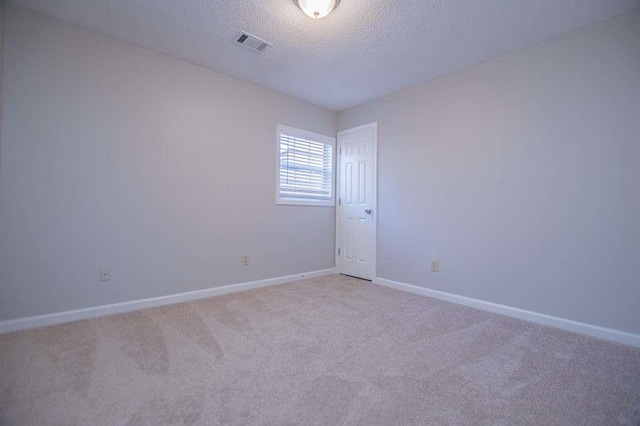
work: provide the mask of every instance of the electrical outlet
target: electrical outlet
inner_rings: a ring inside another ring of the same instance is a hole
[[[243,255],[241,259],[241,262],[242,266],[248,266],[249,264],[249,256],[247,255]]]
[[[439,270],[439,261],[437,260],[431,260],[431,271],[434,272],[438,272]]]
[[[110,268],[106,267],[108,268],[101,268],[99,271],[99,280],[102,281],[110,281]]]

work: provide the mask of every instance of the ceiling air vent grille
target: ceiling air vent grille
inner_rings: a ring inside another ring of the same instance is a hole
[[[269,47],[273,44],[264,40],[245,32],[240,32],[235,38],[235,42],[236,42],[245,47],[257,52],[261,53],[265,51]]]

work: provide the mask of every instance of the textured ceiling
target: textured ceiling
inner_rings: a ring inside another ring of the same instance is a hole
[[[333,110],[341,110],[509,51],[514,50],[631,9],[640,5],[640,0],[344,0],[332,14],[321,20],[308,19],[290,0],[11,0],[14,4],[30,8],[69,22],[287,94]],[[241,29],[274,43],[272,47],[261,55],[233,44],[232,40]]]

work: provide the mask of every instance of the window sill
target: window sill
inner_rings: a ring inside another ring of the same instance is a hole
[[[289,199],[279,198],[275,201],[277,205],[290,205],[305,206],[328,207],[335,207],[335,200],[315,200],[293,199]]]

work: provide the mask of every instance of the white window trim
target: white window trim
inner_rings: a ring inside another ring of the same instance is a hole
[[[280,124],[278,123],[276,137],[277,142],[276,149],[276,161],[275,178],[276,184],[275,188],[276,204],[281,205],[294,205],[313,206],[334,207],[336,198],[335,194],[336,190],[335,186],[336,178],[336,139],[332,137]],[[320,200],[304,199],[280,197],[279,191],[280,179],[280,150],[281,138],[280,136],[283,132],[289,135],[322,143],[332,146],[332,154],[331,193],[331,199],[327,200]]]

